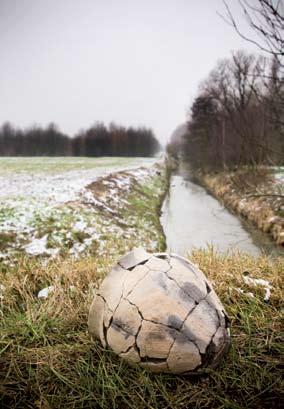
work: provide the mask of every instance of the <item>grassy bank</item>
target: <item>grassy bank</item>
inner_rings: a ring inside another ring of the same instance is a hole
[[[280,355],[283,344],[281,338],[281,296],[284,262],[279,260],[272,263],[265,258],[255,259],[244,256],[219,256],[210,250],[206,252],[195,252],[192,257],[212,281],[226,308],[232,323],[232,347],[226,359],[218,369],[201,378],[188,378],[169,375],[152,375],[138,368],[130,368],[111,353],[103,349],[98,342],[92,342],[87,332],[87,313],[93,294],[93,290],[110,266],[110,259],[91,257],[86,260],[51,263],[45,268],[38,262],[22,261],[14,270],[0,277],[5,286],[1,301],[0,342],[0,407],[7,408],[164,408],[280,408],[282,391]],[[251,287],[244,282],[244,271],[249,272],[250,276],[266,278],[271,284],[271,297],[268,303],[264,301],[264,290],[261,286]],[[47,299],[38,299],[36,295],[39,289],[51,284],[56,287]]]
[[[284,169],[280,168],[263,168],[253,169],[245,167],[233,172],[223,172],[207,174],[200,174],[197,176],[199,180],[213,195],[224,203],[226,207],[249,220],[260,230],[270,235],[278,245],[284,246]]]
[[[13,408],[151,408],[280,408],[283,388],[281,381],[281,316],[283,309],[281,302],[284,261],[279,259],[272,262],[266,258],[254,259],[245,255],[223,256],[215,254],[213,250],[194,252],[191,257],[212,281],[217,292],[224,304],[232,323],[232,346],[228,355],[219,368],[200,378],[189,378],[170,375],[153,375],[137,367],[131,368],[109,351],[104,350],[99,343],[91,341],[87,331],[87,317],[94,290],[119,256],[133,246],[142,245],[153,251],[163,250],[164,243],[158,216],[160,206],[167,182],[163,168],[157,168],[147,177],[122,172],[97,181],[88,188],[97,200],[91,204],[105,229],[100,238],[102,244],[99,248],[95,246],[83,257],[59,257],[48,262],[41,257],[22,257],[12,266],[3,265],[0,276],[0,408]],[[264,301],[265,289],[261,286],[247,285],[244,273],[251,277],[267,279],[271,286],[271,296],[268,302]],[[49,286],[53,286],[47,298],[38,298],[38,291]]]

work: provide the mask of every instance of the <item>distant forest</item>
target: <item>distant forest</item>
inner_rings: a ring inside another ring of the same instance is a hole
[[[126,127],[110,124],[108,127],[103,124],[98,122],[87,130],[80,131],[76,136],[72,138],[67,135],[62,133],[56,125],[52,123],[45,128],[35,125],[24,130],[16,128],[9,123],[4,123],[0,129],[0,156],[105,156],[154,156],[161,148],[151,129]]]

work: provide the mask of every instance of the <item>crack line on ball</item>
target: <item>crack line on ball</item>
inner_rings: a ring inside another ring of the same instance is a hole
[[[128,298],[124,297],[123,299],[129,303],[131,305],[135,307],[136,307],[137,311],[139,314],[141,318],[141,322],[142,320],[143,322],[144,318],[140,310],[137,305],[129,300]]]
[[[103,295],[99,293],[94,294],[99,297],[104,301],[107,306],[107,307],[112,314],[113,312],[114,311],[110,308],[108,303]]]
[[[145,266],[148,270],[143,277],[139,279],[128,293],[127,294],[126,293],[124,297],[128,297],[138,285],[145,277],[149,274],[150,270],[147,266]]]
[[[170,353],[176,341],[176,338],[174,338],[172,343],[169,349],[166,360],[168,360]],[[168,367],[168,363],[167,361],[167,365]]]
[[[180,284],[172,277],[168,275],[168,273],[172,268],[168,270],[169,271],[164,272],[169,280],[173,281],[184,294],[188,297],[193,299],[197,304],[201,302],[201,301],[207,297],[208,293],[206,293],[205,297],[202,298],[198,300],[198,301],[191,296],[191,294],[190,294],[184,290]],[[200,290],[199,288],[200,292],[203,292]]]
[[[111,326],[113,322],[113,318],[115,313],[119,306],[123,296],[123,291],[120,298],[120,299],[112,314],[111,318],[110,318],[108,326],[105,326],[104,324],[105,329],[104,333],[105,339],[106,344],[108,345],[107,339],[107,335],[108,331]]]
[[[150,322],[157,325],[161,325],[173,330],[178,331],[182,328],[183,322],[182,323],[180,327],[181,328],[177,328],[171,325],[163,323],[163,322],[156,321],[149,319],[145,318],[137,306],[137,305],[130,301],[129,299],[125,298],[123,298],[127,301],[132,305],[135,306],[140,316],[142,321],[145,321]]]
[[[198,274],[201,270],[190,261],[176,254],[171,254],[171,258],[172,257],[182,263],[185,263],[187,268],[189,268],[191,272],[195,275],[196,278],[199,278],[199,276],[196,271],[197,268],[198,272]],[[174,267],[172,263],[170,259],[169,263],[172,267],[173,269]]]

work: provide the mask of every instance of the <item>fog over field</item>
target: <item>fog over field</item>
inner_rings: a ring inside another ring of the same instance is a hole
[[[80,128],[89,126],[96,120],[107,122],[114,121],[126,125],[151,127],[162,142],[166,142],[177,125],[185,120],[185,115],[196,93],[199,82],[208,74],[218,58],[228,57],[231,51],[241,48],[255,51],[254,46],[241,39],[230,26],[225,23],[217,13],[226,14],[222,0],[204,0],[200,2],[184,0],[143,0],[70,1],[44,0],[0,0],[0,45],[1,49],[0,104],[0,124],[8,120],[18,126],[24,127],[34,123],[45,125],[51,121],[57,123],[64,132],[74,135]],[[241,14],[237,1],[230,1],[230,5],[243,31],[247,32],[247,25]]]

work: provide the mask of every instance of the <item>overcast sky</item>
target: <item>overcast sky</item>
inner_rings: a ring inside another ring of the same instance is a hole
[[[229,56],[231,51],[241,48],[256,51],[255,47],[241,39],[216,13],[225,13],[223,0],[0,0],[0,123],[8,120],[18,126],[24,127],[34,123],[45,125],[51,121],[57,123],[62,131],[73,135],[81,128],[86,128],[96,121],[114,122],[127,125],[145,125],[151,127],[162,142],[166,142],[177,125],[185,120],[187,110],[197,92],[198,84],[214,66],[218,59]],[[237,0],[228,0],[236,16],[241,16]],[[246,32],[246,22],[241,20],[242,27]]]

